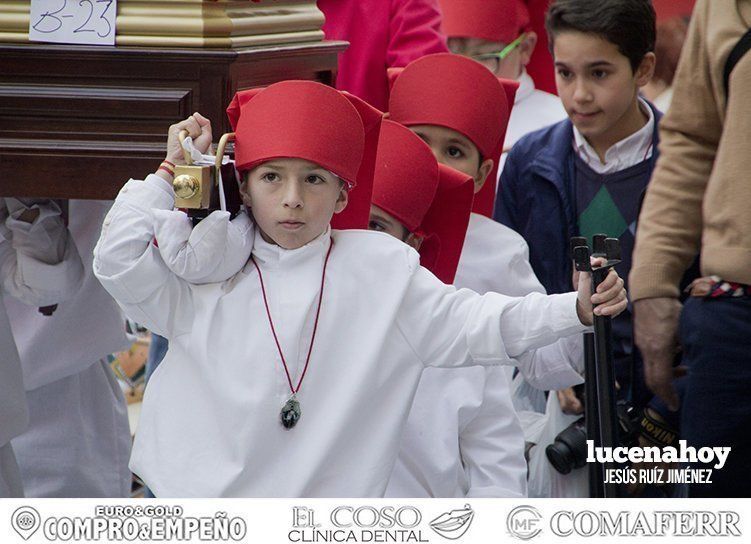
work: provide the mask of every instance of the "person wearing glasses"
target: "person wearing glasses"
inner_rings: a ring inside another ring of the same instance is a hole
[[[449,49],[454,53],[470,57],[484,65],[498,77],[515,80],[519,83],[504,143],[504,153],[501,158],[499,172],[502,171],[507,151],[524,135],[563,120],[566,114],[559,97],[535,88],[535,84],[525,68],[530,61],[537,42],[537,34],[531,30],[529,9],[523,0],[440,0],[443,19],[443,30],[448,38]]]

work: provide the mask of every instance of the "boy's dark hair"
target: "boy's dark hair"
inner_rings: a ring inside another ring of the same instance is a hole
[[[548,35],[550,49],[552,53],[556,35],[562,32],[573,31],[597,35],[618,47],[619,52],[628,58],[633,71],[637,69],[646,54],[654,51],[656,36],[655,12],[651,0],[556,0],[551,6],[546,17],[546,28]]]

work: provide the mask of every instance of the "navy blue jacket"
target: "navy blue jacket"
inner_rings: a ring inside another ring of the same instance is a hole
[[[497,195],[494,218],[522,235],[528,243],[530,251],[530,262],[538,278],[549,293],[564,293],[572,290],[572,265],[568,252],[570,237],[578,235],[576,206],[573,130],[571,120],[567,119],[527,135],[516,143],[508,155],[501,178],[501,187]],[[658,127],[662,114],[650,104],[655,118],[651,164],[652,170],[658,155]]]

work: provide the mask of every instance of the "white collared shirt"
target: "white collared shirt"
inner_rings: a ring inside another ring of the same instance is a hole
[[[652,156],[653,152],[654,115],[647,102],[639,98],[641,108],[649,117],[647,122],[641,129],[610,147],[605,154],[605,162],[603,163],[594,149],[576,127],[573,128],[576,151],[592,170],[600,174],[607,174],[620,171],[640,163]]]

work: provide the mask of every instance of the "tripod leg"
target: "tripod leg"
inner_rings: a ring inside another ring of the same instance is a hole
[[[596,363],[595,354],[595,341],[593,332],[583,333],[585,374],[585,417],[587,440],[593,440],[595,446],[601,445],[599,418]],[[588,463],[589,492],[590,498],[601,498],[605,496],[604,483],[604,467],[597,463]]]

